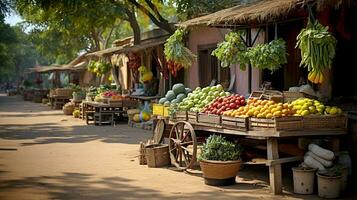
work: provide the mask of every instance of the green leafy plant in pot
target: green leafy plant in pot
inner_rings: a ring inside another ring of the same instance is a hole
[[[235,183],[235,179],[236,175],[239,170],[241,165],[241,161],[240,156],[242,151],[241,146],[228,141],[220,135],[211,135],[206,141],[203,145],[201,155],[199,156],[200,166],[205,180],[205,184],[210,185],[218,186],[225,185],[231,185]]]

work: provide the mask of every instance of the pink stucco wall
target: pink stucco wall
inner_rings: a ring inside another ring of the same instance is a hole
[[[229,29],[222,29],[207,27],[200,27],[191,30],[188,39],[188,47],[194,54],[198,54],[197,50],[199,45],[204,45],[218,43],[224,41],[224,35],[230,31]],[[244,71],[240,70],[238,66],[231,66],[231,76],[232,78],[234,73],[236,77],[235,86],[235,92],[244,95],[248,93],[248,70]],[[185,84],[189,87],[194,89],[195,87],[199,86],[199,76],[198,63],[196,60],[190,68],[185,71]],[[252,72],[253,76],[252,77],[252,90],[258,89],[261,81],[261,73],[259,69],[253,68]],[[260,34],[257,40],[257,44],[264,41],[264,34]],[[255,30],[252,30],[252,39],[255,35]]]

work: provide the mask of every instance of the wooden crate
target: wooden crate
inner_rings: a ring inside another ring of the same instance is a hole
[[[176,111],[176,113],[175,113],[171,116],[171,120],[178,121],[187,121],[188,119],[187,115],[187,111]]]
[[[243,131],[248,131],[248,118],[232,117],[226,116],[222,116],[222,127],[228,129]]]
[[[197,122],[197,118],[198,114],[199,113],[195,112],[188,111],[187,114],[187,121],[190,122],[195,122],[193,123]]]
[[[317,97],[304,93],[300,92],[283,91],[283,95],[284,103],[291,102],[300,98],[304,98],[317,99]]]
[[[221,117],[220,115],[216,115],[204,113],[198,113],[197,118],[197,122],[199,123],[203,123],[217,125],[221,125]]]
[[[269,129],[273,129],[277,131],[301,130],[303,129],[303,121],[302,117],[298,116],[289,116],[287,117],[283,117],[270,119],[254,118],[249,118],[249,130],[256,130]]]
[[[309,115],[303,117],[303,125],[304,129],[346,129],[347,127],[347,116],[345,115]]]
[[[164,110],[164,105],[158,104],[153,104],[153,115],[163,116]]]
[[[130,108],[137,108],[138,106],[138,101],[131,99],[124,98],[123,100],[122,98],[123,103],[123,107]]]

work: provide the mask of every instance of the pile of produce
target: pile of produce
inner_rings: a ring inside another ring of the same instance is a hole
[[[265,118],[269,119],[275,117],[279,117],[290,116],[294,115],[296,111],[294,110],[292,105],[287,104],[289,103],[282,104],[284,103],[275,103],[274,101],[270,100],[260,100],[253,98],[249,99],[247,105],[239,108],[235,110],[230,110],[223,113],[223,115],[227,116],[236,117],[248,117]]]
[[[247,63],[248,65],[249,60],[246,55],[247,48],[243,40],[242,39],[242,32],[231,32],[225,35],[225,41],[222,42],[218,44],[216,49],[212,52],[212,55],[217,57],[220,61],[222,67],[228,67],[231,65],[236,64],[240,64],[240,68],[244,71]]]
[[[181,103],[179,103],[178,108],[179,110],[183,110],[195,112],[200,112],[205,106],[209,104],[218,97],[223,97],[231,95],[231,93],[227,92],[225,92],[222,86],[223,85],[218,84],[218,85],[210,87],[208,86],[204,88],[197,87],[193,92],[188,94],[186,98],[185,97]]]
[[[189,88],[185,88],[185,87],[182,83],[178,83],[174,85],[173,84],[172,90],[170,90],[166,93],[165,97],[160,99],[158,104],[162,104],[166,106],[170,106],[172,104],[178,104],[182,102],[192,90]]]
[[[187,68],[191,66],[194,61],[195,61],[196,57],[189,49],[185,47],[184,42],[184,37],[186,33],[186,31],[182,29],[177,29],[174,34],[170,36],[164,46],[164,51],[165,57],[167,61],[167,65],[170,72],[175,78],[176,76],[178,71],[183,68]]]
[[[88,68],[88,71],[92,72],[98,75],[98,76],[106,74],[111,68],[111,64],[108,62],[100,60],[101,61],[95,61],[91,60],[88,65],[87,70]]]
[[[109,91],[105,91],[100,94],[101,97],[106,98],[110,98],[117,95],[118,94],[117,91],[107,90]]]
[[[80,111],[77,109],[75,109],[72,113],[73,117],[75,118],[79,118],[80,116]]]
[[[297,38],[297,42],[296,46],[301,50],[301,61],[300,66],[307,67],[309,72],[308,78],[312,83],[319,84],[323,83],[324,79],[323,72],[326,69],[330,69],[335,56],[335,52],[337,41],[332,34],[328,31],[328,27],[325,27],[317,21],[313,22],[309,19],[308,23],[306,28],[302,29]]]
[[[338,115],[342,114],[342,109],[335,106],[331,107],[330,106],[326,106],[322,103],[316,100],[311,99],[307,98],[299,98],[291,103],[291,104],[296,111],[296,115],[301,116],[306,116],[311,114],[315,114],[324,115],[322,114],[331,115]]]
[[[214,114],[221,115],[226,111],[236,109],[242,106],[245,106],[245,99],[244,97],[237,94],[233,95],[231,95],[229,96],[216,98],[216,99],[202,110],[203,113]]]

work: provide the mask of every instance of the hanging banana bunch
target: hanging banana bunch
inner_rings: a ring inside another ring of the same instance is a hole
[[[335,56],[335,52],[337,41],[334,37],[328,30],[328,26],[324,26],[320,24],[317,20],[313,23],[309,17],[309,20],[306,28],[302,29],[297,38],[297,42],[296,46],[301,50],[301,59],[300,67],[307,67],[309,72],[308,76],[308,80],[315,84],[319,84],[323,83],[324,79],[323,71],[326,69],[330,69]]]

